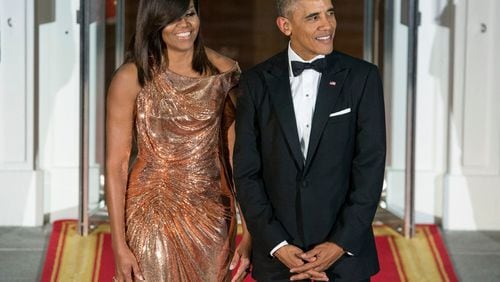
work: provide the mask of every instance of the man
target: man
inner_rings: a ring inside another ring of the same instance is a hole
[[[283,281],[312,279],[316,281],[368,281],[379,269],[371,224],[379,201],[385,166],[385,129],[383,92],[377,68],[373,65],[332,50],[336,21],[331,0],[277,0],[278,11],[277,26],[291,40],[287,49],[244,73],[240,81],[241,95],[238,100],[234,159],[235,179],[238,197],[249,230],[253,239],[253,276],[259,281]]]

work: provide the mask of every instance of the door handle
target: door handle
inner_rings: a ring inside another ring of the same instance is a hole
[[[1,26],[2,21],[0,17],[0,64],[2,61],[2,36],[1,32],[2,30],[1,28],[2,24]],[[13,25],[13,21],[11,17],[7,18],[6,22],[8,27],[11,28],[12,28],[14,24]]]
[[[1,24],[2,22],[0,18],[0,64],[2,61],[2,43]],[[13,26],[12,18],[10,17],[9,17],[6,22],[7,22],[7,26],[10,28],[14,27]]]
[[[485,23],[481,23],[481,33],[486,33],[488,28],[486,24]]]
[[[0,17],[0,64],[2,61],[2,21]]]

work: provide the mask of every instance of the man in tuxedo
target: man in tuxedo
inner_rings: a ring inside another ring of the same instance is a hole
[[[236,139],[234,155],[234,173],[238,199],[253,241],[253,276],[259,281],[313,280],[318,281],[368,281],[379,269],[372,227],[372,222],[380,196],[384,174],[386,149],[383,92],[378,70],[374,65],[332,50],[336,24],[332,0],[277,0],[278,11],[277,26],[290,40],[287,49],[242,74],[236,118]]]

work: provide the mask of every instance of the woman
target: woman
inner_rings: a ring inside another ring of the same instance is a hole
[[[235,218],[235,205],[232,188],[232,179],[227,146],[227,131],[233,120],[233,102],[231,98],[240,73],[237,63],[203,46],[199,32],[199,19],[195,3],[191,0],[142,0],[139,6],[135,39],[131,58],[117,71],[109,88],[107,115],[107,201],[110,217],[113,249],[116,266],[115,281],[145,280],[150,281],[230,281],[230,270],[240,261],[240,266],[232,281],[239,281],[245,276],[249,261],[250,238],[244,225],[243,240],[234,252]],[[134,134],[138,150],[137,157],[129,172],[129,160]]]

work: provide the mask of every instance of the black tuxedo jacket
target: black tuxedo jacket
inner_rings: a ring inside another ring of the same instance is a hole
[[[367,62],[336,52],[326,56],[327,68],[322,74],[313,118],[307,160],[301,153],[290,87],[287,50],[286,50],[242,74],[236,116],[236,140],[234,154],[234,174],[238,199],[253,240],[253,276],[260,281],[279,281],[290,277],[288,269],[277,260],[269,255],[270,250],[284,240],[301,248],[306,251],[318,244],[327,241],[335,242],[353,255],[344,255],[327,272],[330,278],[336,281],[366,279],[378,271],[378,263],[372,228],[372,221],[380,198],[385,166],[385,118],[382,86],[377,68]]]

